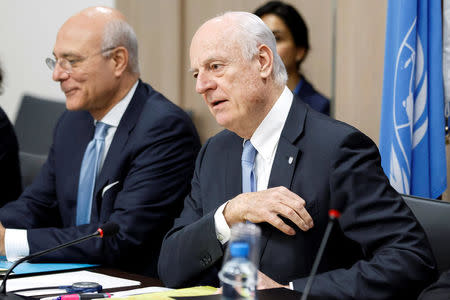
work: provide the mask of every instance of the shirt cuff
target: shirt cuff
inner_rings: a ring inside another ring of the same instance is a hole
[[[218,208],[214,215],[215,226],[216,236],[219,241],[223,245],[230,240],[231,235],[231,231],[230,228],[227,223],[223,214],[223,211],[225,207],[228,202],[226,202]]]
[[[294,286],[292,281],[290,282],[289,283],[289,288],[292,290],[294,290]]]
[[[29,248],[27,236],[27,230],[23,229],[5,229],[5,249],[6,257],[8,261],[14,261],[22,257],[29,255]]]

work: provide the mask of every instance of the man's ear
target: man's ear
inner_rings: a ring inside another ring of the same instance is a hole
[[[126,48],[121,46],[120,46],[112,50],[112,51],[110,55],[114,70],[114,75],[118,77],[122,75],[122,74],[126,69],[128,65],[128,52]]]
[[[259,51],[258,58],[260,65],[260,74],[262,78],[266,79],[270,77],[272,73],[273,65],[273,54],[271,50],[267,45],[263,44],[258,47]]]

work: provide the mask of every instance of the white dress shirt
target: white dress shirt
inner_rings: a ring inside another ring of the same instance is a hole
[[[257,191],[267,190],[271,170],[281,133],[290,110],[293,99],[293,93],[286,87],[267,115],[255,131],[250,140],[257,151],[255,162],[255,175]],[[230,228],[227,223],[222,213],[227,202],[218,208],[214,215],[216,235],[219,241],[223,244],[229,241],[231,234]]]
[[[101,170],[108,151],[118,126],[124,113],[126,110],[134,94],[138,84],[138,80],[132,87],[125,97],[114,106],[100,121],[109,125],[109,126],[105,139],[104,150],[100,162],[100,166],[99,170]],[[27,238],[27,231],[24,229],[10,229],[6,228],[4,240],[6,256],[8,261],[14,261],[22,257],[29,255],[29,246]],[[99,121],[94,120],[94,124]]]

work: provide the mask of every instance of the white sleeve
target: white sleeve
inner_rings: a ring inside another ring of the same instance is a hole
[[[231,232],[230,228],[227,223],[223,214],[223,211],[225,207],[228,202],[226,202],[218,208],[214,215],[215,225],[215,229],[217,238],[221,243],[222,245],[229,241],[230,240]]]
[[[27,230],[23,229],[5,229],[5,238],[4,238],[6,257],[8,261],[14,261],[21,257],[29,255],[29,248],[27,236]]]

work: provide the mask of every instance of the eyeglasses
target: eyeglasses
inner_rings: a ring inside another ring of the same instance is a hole
[[[57,59],[51,58],[46,58],[45,63],[52,72],[55,68],[58,63],[62,70],[63,69],[65,73],[70,74],[72,73],[72,69],[75,64],[80,63],[86,60],[91,57],[110,51],[116,48],[117,47],[111,47],[86,57],[77,58],[71,59],[67,59],[62,57]]]

